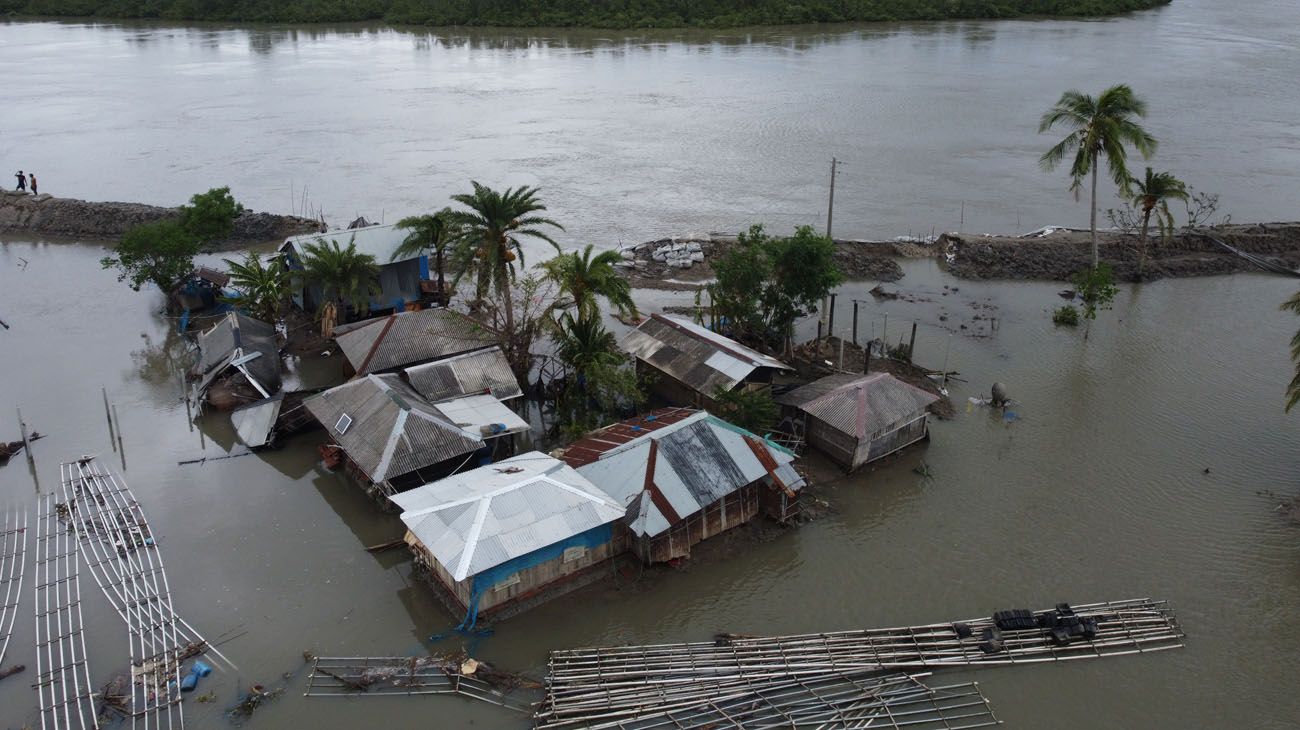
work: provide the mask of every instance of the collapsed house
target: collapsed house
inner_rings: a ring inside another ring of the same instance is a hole
[[[646,564],[690,556],[691,547],[708,538],[748,522],[761,513],[783,523],[798,515],[798,495],[805,482],[793,467],[794,453],[704,411],[682,408],[664,408],[597,430],[559,452],[557,456],[612,497],[624,511],[624,524],[630,533],[630,549]]]
[[[442,598],[467,616],[464,626],[471,627],[479,616],[489,614],[500,616],[599,579],[599,567],[622,550],[616,543],[614,524],[625,514],[622,506],[564,462],[535,451],[490,465],[464,472],[391,497],[403,511],[401,518],[407,529],[406,540],[419,565],[426,567]]]
[[[237,439],[251,449],[275,446],[279,439],[301,432],[316,422],[303,403],[306,398],[324,390],[324,388],[313,389],[279,393],[269,398],[240,406],[231,411],[230,418]]]
[[[928,436],[928,406],[939,400],[938,396],[906,383],[887,373],[873,373],[868,375],[840,374],[828,376],[779,396],[775,399],[802,429],[806,442],[849,470],[896,452]]]
[[[279,249],[291,271],[303,270],[302,258],[307,244],[336,242],[342,249],[353,243],[359,253],[373,256],[379,271],[379,293],[371,297],[369,304],[372,311],[400,311],[411,305],[425,301],[435,289],[437,283],[430,281],[428,256],[423,254],[397,256],[397,252],[411,231],[388,224],[301,235],[288,238]],[[299,281],[291,295],[294,302],[306,312],[316,312],[325,302],[320,286]]]
[[[178,285],[174,293],[177,302],[183,310],[200,311],[216,307],[230,281],[230,277],[228,273],[200,265]]]
[[[638,375],[654,374],[653,391],[670,403],[707,408],[714,404],[714,396],[720,391],[769,388],[775,372],[793,370],[790,366],[684,318],[653,314],[622,339],[621,347],[636,359]]]
[[[206,395],[210,403],[221,409],[229,409],[240,403],[268,398],[279,391],[281,386],[281,364],[275,326],[236,312],[230,312],[197,337],[198,352],[197,361],[191,372],[196,381],[192,394],[197,402]]]
[[[404,311],[355,323],[334,327],[335,339],[356,375],[387,372],[489,347],[496,343],[496,337],[478,322],[464,314],[447,308],[432,308],[415,311]]]
[[[469,465],[490,462],[495,453],[513,451],[513,435],[528,430],[528,423],[487,394],[433,405],[395,375],[366,375],[305,399],[303,405],[324,428],[346,458],[347,470],[365,484],[368,492],[389,495],[447,476]]]

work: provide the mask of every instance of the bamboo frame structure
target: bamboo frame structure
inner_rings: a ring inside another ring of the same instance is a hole
[[[1075,606],[1071,613],[1096,622],[1094,636],[1057,642],[1048,628],[1000,631],[997,643],[988,643],[985,632],[997,629],[993,618],[909,627],[770,637],[719,636],[712,642],[558,650],[551,653],[545,698],[537,710],[538,725],[550,727],[578,723],[588,726],[594,718],[630,720],[671,707],[698,707],[700,702],[751,686],[895,670],[1050,662],[1158,651],[1182,647],[1183,632],[1167,602],[1138,599]],[[1049,610],[1035,613],[1035,618],[1055,613]],[[607,725],[611,727],[643,727],[639,725]]]
[[[35,601],[37,672],[35,686],[37,690],[42,730],[66,730],[98,728],[83,632],[75,535],[65,525],[61,516],[64,509],[51,494],[42,500],[42,508],[36,524],[36,578]]]
[[[463,659],[443,656],[403,657],[315,657],[304,696],[315,697],[355,696],[359,693],[377,696],[404,695],[434,695],[457,694],[523,713],[531,712],[531,700],[516,701],[511,691],[462,671]]]
[[[68,517],[80,538],[77,548],[88,569],[114,609],[127,624],[131,670],[130,674],[132,727],[155,728],[184,728],[180,691],[183,661],[206,652],[232,667],[231,663],[175,612],[165,569],[151,528],[133,492],[106,470],[100,470],[91,458],[63,464],[63,491]]]
[[[0,670],[4,670],[3,661],[11,638],[21,596],[25,569],[25,554],[27,543],[28,516],[25,509],[20,513],[7,513],[0,529]]]

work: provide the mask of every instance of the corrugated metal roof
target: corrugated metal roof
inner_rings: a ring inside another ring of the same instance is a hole
[[[640,417],[598,431],[563,451],[559,456],[619,502],[625,510],[625,522],[636,535],[656,536],[669,528],[674,519],[684,519],[725,496],[759,480],[772,481],[773,475],[792,492],[802,488],[803,480],[789,466],[795,456],[745,430],[700,410],[665,409],[653,420]],[[756,449],[763,451],[771,469],[755,454]],[[665,504],[676,516],[666,515],[660,504]],[[659,494],[652,498],[651,489]]]
[[[231,411],[231,421],[238,439],[248,447],[253,448],[265,445],[276,422],[284,399],[284,394],[280,393],[270,398],[239,407]]]
[[[498,345],[486,349],[454,356],[433,362],[408,368],[404,371],[410,384],[427,399],[434,402],[467,395],[487,392],[502,401],[521,396],[523,392],[503,352]]]
[[[231,367],[239,369],[267,397],[279,391],[281,384],[281,365],[275,327],[237,312],[229,312],[207,330],[197,335],[198,355],[195,371],[200,378],[196,392],[200,396],[215,379]]]
[[[334,440],[372,481],[379,482],[477,450],[485,444],[477,434],[458,427],[394,375],[369,375],[346,383],[304,400],[304,405],[326,429]],[[339,433],[338,424],[344,414],[352,420],[344,431]]]
[[[335,339],[358,375],[380,372],[485,348],[497,342],[495,336],[475,320],[459,312],[444,308],[431,308],[417,311],[405,311],[373,319],[335,330]]]
[[[417,253],[392,261],[393,256],[409,234],[409,230],[396,228],[396,224],[386,224],[350,229],[339,229],[320,233],[306,234],[288,238],[279,248],[282,252],[292,248],[299,254],[305,244],[320,241],[336,241],[340,247],[346,248],[350,242],[355,242],[356,248],[360,253],[372,255],[379,266],[417,258],[423,254]]]
[[[774,395],[774,399],[778,404],[799,407],[841,387],[858,381],[866,377],[862,374],[854,373],[836,373],[824,377],[779,395]]]
[[[485,393],[444,401],[432,406],[449,421],[462,428],[485,438],[493,438],[529,430],[530,424],[490,394]],[[488,436],[483,434],[481,428],[499,425],[505,428]]]
[[[710,397],[719,389],[729,390],[749,376],[755,369],[764,367],[787,371],[792,368],[782,362],[705,328],[685,318],[654,314],[622,339],[621,347],[635,357],[665,372],[694,389]]]
[[[401,517],[408,529],[458,581],[623,517],[624,508],[566,464],[537,451],[468,471],[391,497],[403,510]]]
[[[800,405],[801,409],[840,432],[860,439],[891,430],[904,422],[914,418],[940,397],[904,382],[887,373],[874,373],[858,377]]]

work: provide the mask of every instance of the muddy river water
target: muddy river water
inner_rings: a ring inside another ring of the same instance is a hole
[[[1293,218],[1300,149],[1294,79],[1300,76],[1294,5],[1181,0],[1161,11],[1105,22],[964,23],[611,39],[600,34],[433,36],[393,31],[247,30],[35,24],[0,25],[0,165],[35,170],[50,193],[167,203],[225,181],[253,208],[284,210],[303,192],[330,217],[399,215],[441,202],[466,181],[542,184],[572,243],[634,241],[694,229],[733,229],[759,218],[780,226],[821,220],[826,157],[848,158],[835,218],[837,233],[872,236],[957,227],[964,199],[967,229],[1010,230],[1086,220],[1059,182],[1036,171],[1035,115],[1064,87],[1128,79],[1150,97],[1166,165],[1222,197],[1236,220]],[[1148,596],[1173,600],[1189,636],[1185,650],[1106,660],[972,672],[1009,728],[1294,728],[1300,721],[1300,528],[1285,524],[1273,507],[1297,491],[1299,421],[1281,410],[1294,316],[1276,310],[1295,283],[1258,274],[1126,286],[1086,339],[1050,325],[1058,284],[954,281],[928,260],[916,260],[898,286],[922,300],[864,304],[862,330],[919,323],[918,359],[960,371],[957,418],[934,425],[932,442],[877,470],[822,485],[835,511],[793,531],[666,574],[624,577],[501,623],[476,649],[484,659],[539,672],[552,646],[705,639],[716,631],[788,633],[961,619],[1008,607]],[[320,432],[298,436],[277,452],[187,465],[178,462],[242,452],[219,416],[191,429],[176,378],[185,350],[154,293],[134,293],[98,267],[101,245],[0,235],[0,391],[0,439],[17,438],[16,409],[47,438],[35,443],[35,470],[21,457],[0,468],[0,509],[33,509],[38,494],[57,488],[59,460],[95,452],[127,478],[157,529],[180,613],[208,636],[237,636],[221,647],[241,668],[205,680],[216,701],[185,704],[190,727],[220,729],[239,688],[257,682],[289,689],[247,723],[253,727],[524,727],[522,719],[456,698],[303,699],[303,650],[332,655],[414,654],[455,622],[415,580],[403,555],[363,550],[400,535],[400,523],[315,462]],[[26,663],[27,673],[0,681],[0,727],[36,724],[32,604],[26,599],[5,664]],[[87,577],[82,582],[92,673],[102,683],[125,662],[126,631]],[[1020,418],[1012,424],[965,404],[997,379],[1009,384]],[[310,385],[336,377],[338,362],[289,363],[295,381]],[[109,442],[100,389],[118,406],[123,451]],[[870,300],[864,281],[843,287],[837,321],[848,322],[851,298]],[[689,295],[643,294],[647,305],[687,304]]]

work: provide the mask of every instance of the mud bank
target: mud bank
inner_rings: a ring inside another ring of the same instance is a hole
[[[971,279],[1014,279],[1069,280],[1077,272],[1088,267],[1091,261],[1090,235],[1087,231],[1057,229],[1047,234],[1013,237],[943,234],[937,244],[949,271],[956,276]],[[1145,267],[1140,269],[1138,237],[1114,232],[1099,232],[1099,258],[1113,267],[1117,279],[1124,281],[1214,275],[1259,269],[1200,234],[1178,233],[1167,244],[1154,235]],[[1209,234],[1240,250],[1276,261],[1290,269],[1300,268],[1300,223],[1230,225],[1207,230]]]
[[[13,191],[0,191],[0,232],[11,232],[105,239],[116,239],[131,227],[179,216],[179,209],[124,202],[93,202]],[[229,239],[219,242],[218,248],[229,249],[249,244],[281,241],[290,236],[324,230],[319,222],[301,217],[246,211],[236,218],[234,232]]]
[[[693,234],[685,236],[648,241],[621,250],[623,259],[618,265],[621,273],[637,288],[680,290],[694,289],[713,280],[716,276],[712,264],[738,242],[734,234]],[[891,242],[878,242],[836,239],[835,261],[847,278],[892,282],[902,278],[903,272],[894,257],[918,255],[916,245],[909,244],[910,248]],[[930,255],[928,250],[922,255]]]

